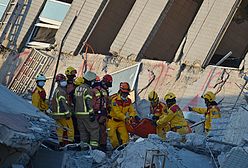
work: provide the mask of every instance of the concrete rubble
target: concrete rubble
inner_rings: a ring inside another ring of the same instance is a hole
[[[43,140],[49,137],[51,128],[54,128],[54,120],[48,117],[44,114],[40,112],[34,107],[29,103],[22,98],[17,96],[6,88],[0,84],[0,102],[1,106],[0,111],[0,157],[1,162],[0,163],[1,167],[9,167],[13,163],[22,165],[26,165],[39,147]]]

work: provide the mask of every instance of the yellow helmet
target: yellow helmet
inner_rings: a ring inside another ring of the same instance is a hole
[[[67,75],[76,75],[77,74],[77,70],[74,68],[70,66],[66,68],[65,73]]]
[[[78,86],[84,83],[84,81],[83,77],[76,77],[73,83]]]
[[[158,94],[154,91],[151,91],[148,95],[148,100],[150,101],[154,101],[155,102],[159,100]]]
[[[215,101],[216,97],[214,93],[210,91],[208,91],[201,97],[205,99],[206,99],[210,102],[211,102]]]
[[[172,99],[176,98],[175,94],[171,92],[170,92],[166,94],[164,98],[165,101],[169,100],[167,99]]]

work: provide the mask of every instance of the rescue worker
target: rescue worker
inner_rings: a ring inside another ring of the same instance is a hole
[[[75,96],[73,92],[72,99],[73,106],[72,117],[73,122],[75,137],[74,135],[75,139],[74,137],[75,141],[75,143],[79,143],[80,141],[80,134],[78,128],[77,120],[74,111],[75,113]],[[75,88],[84,83],[84,81],[83,77],[75,77],[73,82],[74,86],[74,88]],[[75,92],[75,89],[72,91]]]
[[[67,98],[66,88],[67,84],[66,77],[62,74],[57,74],[56,77],[55,81],[56,81],[58,85],[54,92],[52,99],[52,117],[55,119],[58,126],[57,131],[58,138],[60,145],[60,146],[64,146],[69,143],[73,143],[74,141],[74,133],[73,122],[71,116],[69,104],[68,105]]]
[[[157,122],[156,122],[158,126],[162,126],[163,124],[170,123],[170,130],[174,132],[176,132],[180,134],[186,134],[191,132],[187,122],[184,118],[182,111],[178,105],[176,103],[176,97],[174,93],[169,93],[165,95],[164,99],[166,102],[168,108],[167,113],[168,111],[167,115],[165,115],[161,116]]]
[[[206,133],[210,131],[211,129],[211,123],[213,118],[221,118],[221,114],[218,105],[215,100],[216,98],[215,94],[213,92],[209,91],[202,96],[202,97],[205,101],[207,108],[193,107],[188,106],[189,110],[189,111],[193,111],[198,113],[200,114],[204,114],[205,116],[205,131]]]
[[[94,72],[88,71],[84,74],[83,80],[84,78],[84,83],[79,86],[75,89],[75,114],[77,119],[78,127],[80,134],[80,140],[86,143],[88,143],[94,148],[98,148],[99,146],[98,139],[99,141],[99,125],[95,117],[95,116],[92,105],[92,95],[93,97],[92,90],[92,85],[93,85],[96,78],[96,74]]]
[[[66,93],[67,91],[68,97],[67,99],[69,104],[72,109],[74,108],[73,102],[74,90],[75,92],[74,78],[75,78],[77,73],[76,69],[70,66],[66,68],[65,73],[67,80]]]
[[[48,100],[46,98],[46,93],[43,87],[44,87],[46,81],[46,77],[42,74],[40,74],[35,78],[37,86],[36,87],[33,91],[32,94],[32,104],[40,110],[40,111],[45,112],[46,112],[46,109],[47,111],[49,107],[48,103]]]
[[[116,96],[117,95],[110,96],[109,92],[109,88],[113,86],[112,85],[113,79],[111,75],[107,74],[105,75],[104,75],[101,82],[102,86],[102,88],[106,90],[108,98],[107,108],[107,112],[110,113],[111,109],[111,101],[112,97]]]
[[[156,132],[160,138],[161,137],[164,141],[165,140],[166,134],[166,132],[170,131],[170,127],[169,123],[165,123],[164,125],[157,126],[156,123],[158,119],[162,117],[161,116],[167,115],[167,105],[160,101],[159,100],[158,94],[154,91],[151,91],[148,96],[148,100],[149,100],[151,105],[150,106],[150,115],[152,115],[152,118],[153,122],[156,127]]]
[[[127,143],[129,139],[128,133],[126,127],[126,123],[130,118],[131,117],[137,119],[135,120],[140,120],[132,104],[131,99],[127,98],[130,92],[130,87],[128,83],[126,82],[122,82],[121,81],[119,90],[117,95],[112,99],[111,104],[111,110],[109,115],[109,119],[107,124],[110,141],[114,149],[116,148],[120,145],[117,136],[117,130],[120,135],[120,138],[123,144]]]
[[[102,151],[106,151],[107,143],[106,123],[107,119],[107,110],[108,98],[108,94],[106,90],[102,87],[102,84],[99,77],[99,79],[96,79],[96,81],[93,88],[93,109],[96,116],[96,120],[98,121],[100,130],[99,134],[100,138],[99,140],[100,148]]]

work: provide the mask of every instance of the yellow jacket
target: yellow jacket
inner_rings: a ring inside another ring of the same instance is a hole
[[[110,116],[115,119],[125,121],[126,117],[126,113],[129,113],[129,116],[133,117],[137,115],[137,114],[132,104],[131,99],[127,98],[127,100],[125,101],[122,100],[119,94],[113,98],[111,102],[111,107]]]
[[[194,111],[200,114],[205,114],[205,129],[210,130],[211,128],[212,117],[213,118],[221,118],[220,109],[215,105],[213,106],[211,106],[207,108],[200,108],[196,107],[192,108],[192,111]]]
[[[175,128],[175,127],[183,127],[188,125],[179,106],[175,104],[173,105],[169,108],[168,107],[167,114],[162,115],[157,122],[158,127],[159,126],[163,125],[167,123],[170,123],[171,129]],[[177,128],[178,129],[180,128]]]
[[[41,111],[43,111],[48,110],[49,106],[46,99],[46,93],[44,89],[45,88],[42,88],[38,86],[37,86],[32,93],[32,104],[36,107]]]

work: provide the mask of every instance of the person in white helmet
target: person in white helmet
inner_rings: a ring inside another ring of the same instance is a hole
[[[44,87],[46,81],[46,77],[42,74],[38,74],[40,75],[37,75],[36,80],[35,78],[37,86],[36,87],[33,91],[32,94],[32,104],[40,110],[40,111],[45,112],[46,112],[46,109],[47,111],[49,107],[48,102],[48,100],[46,98],[46,93],[43,87]]]

